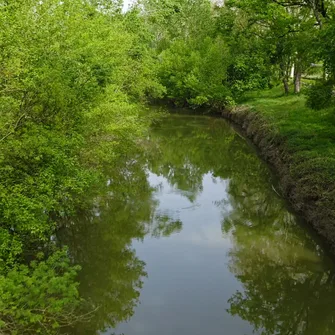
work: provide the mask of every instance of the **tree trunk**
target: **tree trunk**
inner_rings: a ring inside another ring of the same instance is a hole
[[[300,70],[297,67],[294,76],[294,92],[295,94],[299,94],[301,89],[301,78],[302,74]]]
[[[288,81],[286,77],[284,77],[282,81],[283,82],[285,94],[288,95],[289,93],[289,86]]]
[[[284,63],[280,63],[280,66],[282,82],[284,86],[284,90],[286,95],[290,94],[289,93],[289,74],[288,67],[286,67]]]
[[[327,77],[326,68],[324,64],[323,65],[323,80],[326,81]]]

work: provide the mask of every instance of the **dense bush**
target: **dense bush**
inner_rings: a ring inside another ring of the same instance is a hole
[[[313,85],[312,85],[306,89],[305,93],[307,97],[306,101],[306,105],[311,108],[315,110],[318,110],[334,106],[334,86],[332,82],[330,81],[324,82],[326,81],[320,81]]]
[[[1,334],[54,334],[59,327],[68,326],[81,319],[85,319],[84,312],[81,316],[76,313],[81,302],[78,291],[78,285],[75,281],[79,267],[72,267],[65,250],[55,253],[46,260],[42,260],[43,254],[38,255],[38,260],[32,262],[29,266],[25,265],[16,266],[6,274],[7,276],[0,275],[0,324]]]
[[[166,87],[167,93],[167,97],[177,105],[188,106],[224,106],[231,97],[231,91],[225,84],[226,69],[225,66],[227,50],[221,40],[208,37],[202,41],[199,41],[195,46],[180,40],[172,43],[170,47],[161,54],[161,63],[159,72],[162,84]]]

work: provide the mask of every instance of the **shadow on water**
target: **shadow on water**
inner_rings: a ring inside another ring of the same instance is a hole
[[[316,239],[298,224],[295,217],[273,190],[271,173],[250,147],[224,120],[197,116],[170,115],[153,128],[145,145],[145,153],[135,159],[127,159],[107,178],[99,196],[89,201],[74,217],[65,219],[66,228],[59,232],[59,242],[68,246],[73,261],[81,265],[80,289],[83,296],[97,311],[89,322],[70,330],[70,334],[108,334],[145,335],[181,333],[188,335],[196,335],[189,319],[196,325],[196,313],[202,313],[204,317],[197,334],[222,332],[231,334],[296,335],[335,334],[335,299],[334,266]],[[152,318],[154,307],[149,311],[149,298],[158,297],[155,289],[168,292],[171,297],[177,287],[172,287],[176,268],[181,264],[186,272],[195,271],[189,282],[180,284],[181,291],[196,297],[201,290],[212,290],[227,297],[218,307],[210,301],[210,293],[201,297],[203,309],[191,302],[187,305],[187,294],[177,295],[173,303],[185,306],[185,315],[172,320],[167,313],[171,312],[168,298],[160,299],[158,318]],[[198,229],[203,234],[210,227],[209,222],[220,229],[211,237],[202,237],[210,247],[213,259],[223,261],[215,266],[222,268],[221,277],[215,277],[218,273],[211,264],[211,258],[200,261],[208,250],[190,237]],[[181,242],[190,240],[190,247],[195,258],[191,261],[186,259],[187,250],[176,259],[154,263],[153,257],[168,259],[164,248],[181,248]],[[230,326],[226,329],[219,317],[205,323],[222,308],[219,313]],[[155,282],[156,271],[172,277],[162,280]],[[161,182],[151,183],[151,176]],[[200,278],[210,278],[210,284],[205,282]],[[169,326],[164,325],[163,319],[168,319]],[[149,260],[147,266],[141,257]],[[164,206],[169,200],[169,207]]]

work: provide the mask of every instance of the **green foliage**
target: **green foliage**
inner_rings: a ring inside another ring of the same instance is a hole
[[[78,284],[74,283],[79,268],[71,266],[66,251],[64,250],[55,253],[46,260],[42,260],[43,254],[38,255],[39,260],[33,261],[30,266],[22,265],[16,266],[8,272],[7,276],[0,275],[0,330],[1,334],[55,334],[58,327],[69,325],[79,320],[80,316],[76,315],[76,311],[80,304],[80,300],[78,290]]]
[[[193,107],[206,106],[224,107],[233,101],[231,89],[226,83],[227,75],[227,68],[230,63],[230,55],[228,46],[217,33],[215,27],[215,17],[212,4],[209,0],[198,0],[194,1],[184,0],[175,0],[158,2],[149,0],[141,1],[144,8],[143,13],[152,35],[152,45],[158,57],[158,75],[160,82],[165,88],[165,98],[176,105]]]
[[[335,34],[335,28],[334,15],[335,11],[334,4],[329,5],[330,11],[331,16],[332,14],[332,19],[327,21],[327,23],[323,29],[320,33],[320,39],[316,45],[318,48],[319,54],[319,58],[324,61],[325,69],[327,74],[333,81],[335,77],[335,58],[334,54],[335,46],[334,38]]]
[[[82,303],[77,294],[76,274],[78,269],[70,266],[70,255],[57,252],[46,261],[27,264],[27,260],[35,257],[39,250],[55,250],[51,237],[61,227],[60,219],[74,212],[85,193],[103,180],[102,173],[107,163],[112,166],[123,157],[135,152],[138,141],[144,134],[152,118],[149,114],[144,117],[138,102],[145,101],[148,94],[158,98],[164,90],[156,78],[152,53],[138,31],[133,32],[127,19],[120,14],[120,1],[84,2],[80,0],[47,1],[6,1],[0,5],[0,102],[2,112],[0,118],[0,269],[1,273],[0,284],[0,322],[6,334],[55,334],[58,328],[74,321],[76,309]]]
[[[11,230],[23,243],[48,239],[55,226],[49,214],[62,215],[71,211],[78,195],[83,193],[97,177],[97,171],[93,172],[87,150],[92,152],[95,145],[98,149],[108,136],[112,139],[105,153],[105,160],[124,154],[145,128],[136,109],[135,101],[144,98],[148,91],[155,92],[156,97],[162,89],[155,81],[147,65],[150,59],[143,44],[141,55],[134,57],[137,36],[127,31],[123,19],[111,14],[103,14],[92,5],[78,1],[59,2],[50,0],[37,4],[32,0],[17,5],[11,4],[0,7],[1,25],[0,38],[4,52],[0,59],[2,75],[0,79],[0,102],[3,107],[0,122],[1,174],[0,201],[1,224],[3,229]],[[98,122],[103,119],[104,123],[99,126]]]
[[[305,92],[307,97],[306,101],[306,105],[311,108],[315,110],[319,110],[330,107],[334,105],[333,86],[334,85],[330,82],[318,82],[315,84],[310,86],[306,92]]]
[[[230,90],[223,85],[226,70],[225,67],[226,58],[225,60],[226,49],[223,43],[220,39],[214,39],[207,37],[202,41],[198,41],[195,46],[192,42],[188,43],[178,40],[171,44],[170,48],[162,52],[161,57],[160,77],[163,84],[167,89],[167,97],[173,101],[178,105],[203,106],[224,105],[227,99],[231,94]]]
[[[217,8],[217,18],[216,22],[217,30],[229,46],[231,57],[229,66],[227,70],[227,84],[231,89],[235,98],[239,98],[244,92],[257,89],[267,88],[274,76],[275,69],[271,61],[271,56],[274,51],[274,46],[270,44],[270,38],[268,42],[262,38],[262,34],[266,35],[266,29],[259,30],[256,24],[258,15],[262,16],[262,20],[266,20],[267,16],[274,15],[266,12],[270,11],[264,3],[240,1],[227,1],[225,6]]]
[[[228,0],[221,6],[216,6],[207,0],[172,0],[159,2],[151,0],[142,0],[140,4],[141,13],[145,19],[151,40],[151,45],[158,57],[158,75],[160,82],[166,89],[165,98],[179,106],[208,106],[223,108],[233,105],[248,91],[272,87],[274,83],[282,82],[288,92],[291,73],[294,65],[295,94],[300,92],[302,74],[308,71],[311,63],[320,59],[319,48],[310,48],[311,43],[317,47],[320,36],[320,30],[315,28],[319,9],[314,9],[307,4],[298,5],[267,0]],[[324,21],[320,19],[317,23],[321,27]]]
[[[245,92],[258,89],[264,89],[269,87],[270,83],[270,77],[269,72],[263,59],[257,54],[253,57],[248,54],[248,56],[242,55],[237,55],[233,63],[229,67],[227,73],[227,84],[230,85],[233,96],[239,99]]]
[[[76,212],[84,194],[105,182],[104,175],[112,167],[114,192],[127,195],[133,188],[126,182],[133,163],[128,157],[138,158],[138,149],[154,116],[142,106],[145,102],[164,99],[180,106],[227,108],[234,106],[247,91],[265,88],[280,80],[288,87],[290,69],[295,65],[295,81],[308,69],[311,62],[324,62],[326,83],[313,86],[307,92],[307,104],[317,109],[333,105],[332,83],[335,77],[333,3],[322,1],[314,8],[309,1],[297,4],[266,0],[230,0],[220,7],[207,0],[142,0],[127,13],[121,14],[122,1],[43,0],[8,0],[0,2],[0,274],[0,323],[6,333],[55,333],[60,326],[73,322],[75,310],[82,305],[75,284],[77,268],[70,265],[71,254],[56,251],[48,260],[37,260],[31,264],[26,260],[34,259],[40,250],[48,251],[56,249],[51,239],[64,223],[64,219]],[[333,179],[330,164],[334,155],[329,143],[333,131],[331,117],[327,110],[327,121],[317,119],[311,110],[301,106],[303,99],[289,97],[287,101],[296,106],[297,115],[284,114],[284,107],[290,110],[284,100],[263,102],[270,110],[270,116],[290,139],[291,150],[302,150],[298,155],[302,160],[308,156],[309,162],[303,168],[294,170],[303,180],[311,170],[325,171]],[[168,234],[179,227],[181,222],[157,215],[161,222],[153,234]],[[126,252],[139,273],[143,273],[141,264]],[[316,147],[330,154],[326,161],[316,153]],[[131,290],[128,295],[131,307],[137,294]],[[300,135],[292,137],[299,125]]]

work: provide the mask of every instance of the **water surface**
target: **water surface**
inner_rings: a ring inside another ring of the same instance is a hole
[[[275,191],[275,182],[268,168],[259,158],[252,147],[223,120],[200,116],[170,115],[152,129],[150,136],[144,144],[145,154],[125,158],[118,171],[107,178],[107,186],[76,218],[72,218],[67,231],[60,239],[67,245],[74,260],[81,265],[81,293],[99,309],[90,322],[72,330],[72,334],[177,335],[225,334],[229,335],[274,334],[292,335],[307,334],[314,335],[335,334],[335,299],[334,266],[318,242],[298,221]]]

